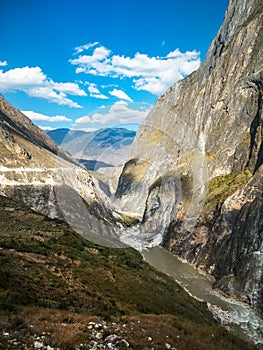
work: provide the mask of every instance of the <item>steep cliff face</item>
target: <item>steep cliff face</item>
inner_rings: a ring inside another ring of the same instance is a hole
[[[160,97],[137,136],[133,148],[134,156],[151,161],[154,152],[154,161],[161,161],[163,157],[162,152],[180,164],[185,160],[185,152],[197,148],[202,152],[204,147],[210,177],[227,174],[232,171],[241,171],[249,164],[253,172],[258,166],[261,159],[260,143],[262,106],[262,2],[258,0],[254,1],[231,1],[223,25],[211,46],[204,64],[195,72],[185,79],[176,84]],[[156,145],[148,156],[143,143]]]
[[[216,278],[215,287],[230,295],[236,296],[245,300],[257,308],[262,311],[263,299],[263,219],[262,215],[263,211],[262,193],[263,194],[263,170],[261,166],[254,176],[248,183],[226,199],[220,210],[211,231],[210,239],[208,243],[211,247],[209,253],[209,260],[205,266],[213,266],[213,274]]]
[[[262,310],[262,276],[263,258],[262,243],[263,239],[262,222],[260,215],[263,189],[260,181],[263,171],[261,164],[263,159],[262,126],[263,52],[262,48],[263,38],[262,23],[263,5],[261,0],[231,0],[225,16],[224,22],[209,50],[205,61],[200,68],[185,79],[178,82],[160,97],[143,125],[139,130],[133,145],[133,155],[137,165],[127,163],[120,178],[117,194],[123,210],[135,214],[142,219],[141,232],[162,233],[164,246],[184,258],[208,272],[213,273],[217,280],[216,286],[226,293],[246,299],[254,306]],[[167,183],[171,183],[172,176],[174,183],[166,192]],[[158,223],[154,225],[149,225],[153,221]],[[164,216],[171,219],[164,221]]]

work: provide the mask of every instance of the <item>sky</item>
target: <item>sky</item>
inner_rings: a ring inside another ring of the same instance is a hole
[[[13,105],[24,112],[32,121],[44,130],[66,128],[90,131],[107,127],[123,126],[135,130],[144,120],[159,96],[175,83],[197,69],[204,60],[208,49],[223,21],[228,0],[113,0],[0,0],[1,19],[0,24],[1,39],[0,54],[0,93]]]

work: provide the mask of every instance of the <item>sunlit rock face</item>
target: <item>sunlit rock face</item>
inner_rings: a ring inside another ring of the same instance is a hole
[[[156,235],[161,233],[163,246],[215,276],[217,280],[216,286],[228,294],[245,299],[257,308],[262,310],[262,269],[263,265],[262,236],[262,222],[260,214],[262,207],[262,161],[263,157],[262,130],[263,43],[262,24],[263,5],[261,0],[231,0],[225,16],[224,22],[209,50],[205,61],[199,69],[186,78],[178,82],[159,98],[143,125],[139,130],[133,144],[133,159],[125,164],[116,194],[120,211],[139,217],[142,222],[140,232]]]

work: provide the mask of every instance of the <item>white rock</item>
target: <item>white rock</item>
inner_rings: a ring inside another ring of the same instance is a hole
[[[110,342],[108,343],[112,343],[118,339],[118,336],[114,334],[107,336],[105,340],[105,343]]]
[[[95,333],[95,339],[99,340],[103,338],[103,334],[99,332],[97,333]]]
[[[123,348],[123,346],[128,348],[129,347],[129,343],[124,339],[123,339],[119,341],[118,340],[117,345],[121,345]]]
[[[44,344],[38,341],[35,341],[34,344],[34,349],[42,349],[44,345]]]

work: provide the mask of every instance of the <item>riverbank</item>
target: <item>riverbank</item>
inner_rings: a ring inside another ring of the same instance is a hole
[[[249,305],[243,302],[227,298],[212,289],[212,279],[204,274],[195,269],[189,264],[180,260],[176,256],[165,250],[159,247],[153,247],[140,252],[146,261],[160,271],[165,273],[173,278],[193,297],[199,300],[206,302],[209,310],[213,313],[215,319],[228,329],[229,329],[244,339],[249,341],[259,346],[259,348],[263,348],[263,321],[260,315],[250,308]]]

